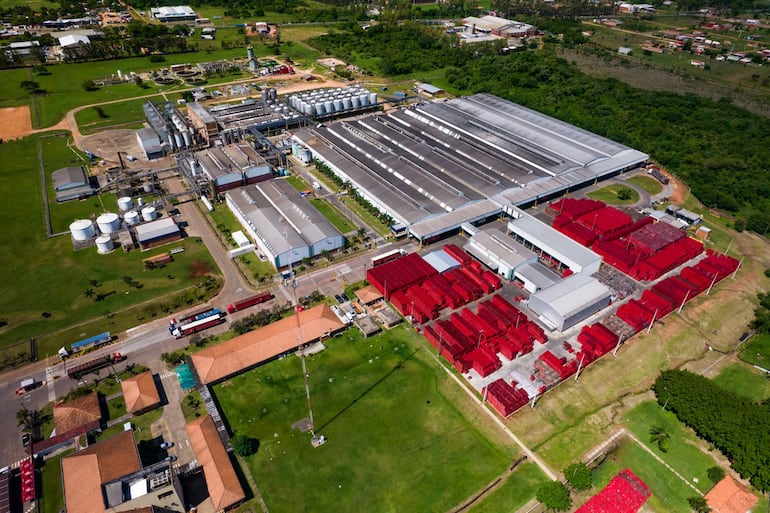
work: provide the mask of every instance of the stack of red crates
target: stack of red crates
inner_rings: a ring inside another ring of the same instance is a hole
[[[536,368],[541,361],[543,363],[555,371],[560,377],[563,380],[575,373],[577,370],[578,364],[577,360],[569,360],[565,357],[560,358],[553,354],[550,350],[546,350],[538,359],[538,360],[535,364]]]
[[[470,361],[473,369],[482,377],[485,377],[491,374],[495,371],[501,368],[502,364],[494,351],[486,346],[482,346],[468,353],[466,359]]]
[[[589,212],[579,217],[576,222],[600,237],[614,234],[623,228],[631,225],[633,221],[630,216],[615,208],[606,206],[599,209]]]
[[[590,212],[597,210],[606,206],[606,204],[598,200],[569,198],[563,198],[550,204],[546,209],[547,214],[557,216],[562,216],[566,220],[571,221]]]
[[[651,312],[642,304],[637,300],[633,299],[619,307],[615,315],[625,322],[636,332],[638,332],[650,325],[654,312]]]
[[[590,499],[575,512],[578,513],[637,513],[642,506],[651,495],[649,488],[645,483],[628,469],[625,469],[611,480],[604,489]]]
[[[437,274],[437,272],[432,266],[416,253],[410,253],[392,261],[367,270],[366,275],[368,281],[388,300],[393,293],[418,283],[426,278]]]
[[[739,261],[731,257],[709,250],[706,257],[704,259],[694,266],[698,271],[710,276],[717,275],[717,279],[718,281],[733,273],[737,270],[740,263]]]
[[[648,311],[655,313],[656,311],[655,317],[659,319],[671,312],[673,310],[674,306],[669,299],[663,297],[648,289],[644,291],[640,300],[641,305]]]
[[[528,402],[529,398],[527,393],[522,389],[517,389],[515,380],[510,385],[502,379],[498,379],[487,386],[483,392],[486,396],[488,401],[502,416],[506,417]]]
[[[576,339],[581,343],[581,351],[577,356],[577,361],[580,361],[585,355],[584,365],[593,361],[610,351],[616,346],[619,339],[618,335],[602,324],[598,323],[589,326],[584,326]]]
[[[457,261],[464,266],[470,265],[473,260],[470,255],[460,248],[453,244],[448,244],[443,247],[444,251]]]

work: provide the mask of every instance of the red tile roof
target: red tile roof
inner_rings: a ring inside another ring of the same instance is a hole
[[[129,413],[134,413],[150,409],[161,404],[160,397],[151,371],[147,371],[138,375],[121,381],[121,385],[123,392],[126,408]]]
[[[722,513],[749,513],[758,501],[758,498],[730,476],[726,476],[709,491],[705,497],[708,504],[715,512]]]
[[[94,421],[101,419],[101,410],[97,393],[91,393],[87,395],[64,403],[58,403],[54,405],[53,412],[56,432],[62,434]]]

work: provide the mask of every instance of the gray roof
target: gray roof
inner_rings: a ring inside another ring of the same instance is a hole
[[[165,217],[160,219],[146,223],[138,225],[135,229],[137,237],[140,243],[163,237],[170,235],[179,233],[180,229],[172,217]]]
[[[339,231],[304,197],[284,179],[276,179],[254,185],[286,220],[293,229],[300,234],[302,239],[309,245],[314,245],[328,238],[339,236]]]
[[[442,249],[428,253],[422,257],[422,258],[432,266],[438,273],[442,273],[448,270],[462,266],[460,263]]]
[[[490,230],[480,231],[472,236],[469,243],[465,247],[477,247],[481,249],[480,254],[489,254],[484,256],[485,261],[489,260],[490,256],[494,259],[505,264],[512,269],[514,269],[529,261],[536,261],[537,257],[534,252],[529,250],[499,230],[495,229],[488,229]]]
[[[559,281],[561,277],[549,268],[538,262],[533,263],[527,263],[517,268],[515,274],[527,280],[535,285],[539,289],[544,289]]]
[[[56,170],[52,174],[52,179],[55,191],[59,191],[83,186],[87,186],[89,182],[84,169],[82,166],[71,166]]]
[[[215,118],[208,111],[205,107],[200,104],[196,102],[191,102],[187,104],[188,112],[193,111],[202,122],[207,124],[216,122]]]
[[[601,256],[532,216],[520,211],[522,216],[509,222],[508,229],[528,240],[571,268],[576,267],[584,268],[601,260]]]
[[[584,309],[586,305],[593,304],[611,296],[610,290],[596,279],[583,273],[578,273],[563,279],[552,285],[532,295],[544,303],[550,305],[553,310],[566,319]]]
[[[137,137],[142,144],[159,144],[160,140],[158,135],[153,128],[146,127],[141,129],[137,130]]]
[[[242,176],[242,171],[237,168],[220,147],[213,147],[196,153],[196,157],[200,166],[203,171],[210,179],[215,181],[231,175]]]
[[[430,94],[437,94],[443,92],[443,89],[428,83],[423,83],[419,82],[415,84],[415,87]]]
[[[229,191],[226,195],[229,201],[240,213],[267,248],[276,256],[294,249],[305,248],[308,243],[291,227],[284,228],[281,222],[283,216],[255,186],[246,186]]]

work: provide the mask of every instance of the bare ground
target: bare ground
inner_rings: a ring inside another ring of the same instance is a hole
[[[724,98],[730,99],[733,105],[765,117],[770,117],[770,105],[765,98],[759,98],[752,95],[735,87],[711,81],[683,76],[673,72],[632,61],[627,64],[623,64],[620,57],[612,54],[605,56],[600,56],[584,53],[577,49],[562,49],[561,56],[575,65],[582,71],[591,76],[599,78],[614,78],[633,87],[652,91],[673,92],[684,94],[688,93],[707,98],[717,101]]]

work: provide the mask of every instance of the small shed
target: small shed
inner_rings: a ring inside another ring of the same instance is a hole
[[[160,219],[136,226],[135,231],[140,247],[145,250],[172,242],[181,239],[182,235],[179,227],[171,216]]]
[[[423,94],[429,96],[435,96],[444,93],[444,90],[438,87],[431,84],[426,83],[416,82],[414,87],[414,91],[418,94]]]
[[[148,160],[151,160],[164,157],[165,155],[165,151],[158,136],[152,128],[144,128],[137,131],[136,136],[138,142],[145,154]]]
[[[370,285],[355,291],[355,294],[361,304],[368,306],[373,304],[383,299],[383,295],[373,286]]]
[[[81,166],[71,166],[56,170],[52,174],[52,178],[57,202],[62,202],[85,197],[94,194],[94,189],[91,185],[84,168]]]
[[[628,47],[619,47],[618,49],[618,53],[622,55],[630,55],[632,52],[632,48]]]

